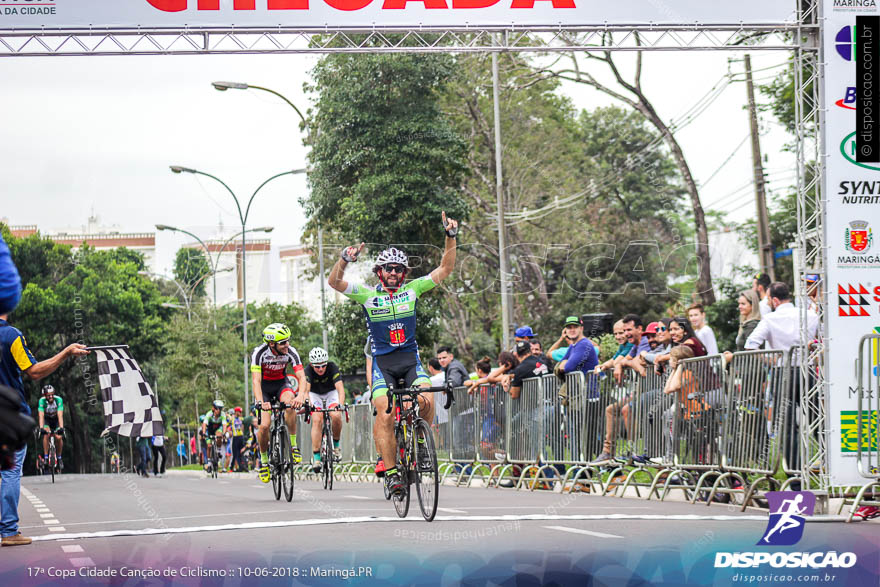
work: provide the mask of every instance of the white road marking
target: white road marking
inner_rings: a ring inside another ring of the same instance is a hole
[[[48,529],[51,532],[61,532],[66,531],[66,528],[62,526],[49,526]]]
[[[580,529],[561,526],[544,526],[544,528],[566,532],[587,535],[602,538],[623,538],[622,536],[598,532]]]
[[[51,513],[39,513],[40,517],[45,519],[46,518],[54,518],[55,515]]]
[[[244,512],[228,512],[197,515],[175,516],[162,516],[163,520],[185,519],[213,517],[227,517],[231,515],[273,514],[274,513],[290,513],[291,509],[270,510],[263,510]],[[124,523],[139,522],[154,521],[156,518],[142,518],[140,519],[131,519],[98,521],[90,521],[86,522],[70,523],[67,525],[75,526],[79,525]],[[39,528],[42,526],[20,526],[25,529],[34,528]],[[368,512],[373,510],[364,510]]]
[[[463,514],[468,512],[464,510],[455,509],[451,508],[444,508],[438,507],[437,510],[440,511],[448,513],[459,514]]]
[[[229,481],[219,481],[220,484],[229,484]]]
[[[363,516],[343,518],[325,518],[268,522],[249,522],[245,523],[195,527],[123,529],[95,532],[74,533],[57,536],[45,535],[33,537],[34,541],[69,539],[102,538],[120,536],[134,536],[191,533],[230,530],[246,530],[268,528],[332,525],[355,523],[425,523],[421,517],[410,517],[403,519],[387,516]],[[633,514],[553,515],[541,514],[517,515],[438,516],[435,520],[442,521],[475,522],[498,521],[502,522],[541,521],[640,520],[679,521],[753,521],[767,522],[767,515],[741,515],[737,516],[719,515],[695,515],[691,514],[669,515]]]
[[[366,496],[350,495],[346,495],[342,497],[344,497],[353,499],[368,500],[372,498]]]
[[[44,525],[49,525],[60,524],[59,520],[54,518],[50,518],[52,519],[47,519],[43,520]]]
[[[78,545],[63,545],[62,550],[66,553],[70,554],[71,553],[79,553],[83,552],[83,548]]]
[[[94,561],[88,557],[84,557],[80,558],[71,558],[70,561],[75,567],[94,567],[95,565]]]
[[[36,508],[36,511],[39,513],[47,513],[51,511],[47,508]]]

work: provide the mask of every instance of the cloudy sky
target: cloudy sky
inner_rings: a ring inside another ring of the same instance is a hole
[[[302,87],[318,57],[313,55],[203,55],[199,56],[11,57],[0,59],[0,101],[4,104],[0,148],[0,169],[2,173],[0,216],[15,224],[37,224],[42,231],[82,228],[93,209],[103,225],[114,225],[124,232],[152,231],[157,223],[177,225],[207,238],[217,237],[221,222],[228,236],[239,221],[232,197],[209,179],[170,173],[168,166],[176,163],[220,176],[244,201],[267,178],[279,172],[306,166],[306,153],[295,112],[280,99],[258,90],[217,92],[210,83],[217,80],[245,82],[275,89],[305,111],[310,102]],[[645,58],[643,86],[666,121],[679,119],[697,104],[707,105],[678,135],[702,189],[702,200],[708,208],[729,211],[732,221],[754,216],[751,167],[745,83],[723,83],[727,71],[743,71],[739,53],[717,51],[700,53],[654,53]],[[280,245],[299,243],[304,220],[298,200],[307,191],[304,175],[276,179],[255,198],[247,226],[274,225],[273,244]],[[794,181],[794,159],[781,148],[789,139],[770,115],[762,115],[762,144],[772,188],[783,188]],[[758,81],[769,79],[789,56],[782,52],[754,53],[753,63]],[[581,109],[613,102],[595,91],[570,84],[562,88]],[[157,234],[159,269],[167,270],[177,247],[186,239],[167,233]]]

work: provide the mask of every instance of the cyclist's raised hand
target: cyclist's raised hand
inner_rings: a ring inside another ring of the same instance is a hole
[[[445,211],[442,211],[441,215],[443,227],[445,232],[448,237],[453,238],[457,237],[458,229],[458,222],[452,218],[448,218]]]
[[[361,242],[358,246],[349,246],[342,250],[341,255],[342,259],[349,263],[356,262],[360,253],[361,253],[365,246],[365,242]]]

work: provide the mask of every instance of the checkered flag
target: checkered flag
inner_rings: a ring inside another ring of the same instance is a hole
[[[155,394],[145,379],[137,363],[130,355],[127,346],[93,347],[89,349],[97,353],[99,382],[101,388],[105,420],[105,433],[114,432],[121,436],[138,437],[150,437],[164,434],[164,428]]]

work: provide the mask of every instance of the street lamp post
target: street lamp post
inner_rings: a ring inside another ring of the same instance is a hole
[[[177,280],[160,274],[145,270],[140,270],[137,274],[147,277],[158,277],[174,283],[181,293],[185,305],[181,306],[167,303],[160,304],[164,307],[171,307],[186,308],[188,320],[191,320],[191,306],[189,297],[181,284]]]
[[[318,245],[321,298],[321,308],[322,340],[324,349],[329,352],[328,339],[328,332],[326,324],[326,304],[324,270],[323,245],[323,231],[319,225],[318,232]],[[280,98],[293,108],[305,126],[307,123],[302,113],[290,100],[280,93],[271,89],[239,82],[218,81],[212,82],[212,86],[219,91],[225,91],[229,89],[236,89],[245,90],[252,89],[264,91],[272,94]]]
[[[216,311],[217,304],[216,281],[216,273],[227,270],[217,270],[219,263],[220,257],[230,242],[241,235],[241,233],[237,233],[233,235],[223,243],[217,254],[216,258],[212,258],[208,246],[196,235],[186,230],[171,226],[162,224],[156,224],[157,230],[163,231],[167,230],[184,233],[195,239],[202,247],[205,251],[212,269],[212,274],[215,278],[212,280],[213,290],[213,306]],[[245,232],[264,232],[269,233],[273,231],[275,227],[268,226],[249,229]],[[215,318],[215,330],[216,328],[216,316]]]
[[[215,176],[198,170],[181,166],[173,165],[169,167],[173,173],[179,174],[185,172],[205,176],[218,182],[228,191],[235,201],[240,218],[242,230],[241,234],[242,262],[242,286],[243,318],[242,322],[244,353],[244,390],[245,406],[249,405],[249,398],[248,375],[249,367],[247,359],[248,342],[247,337],[247,325],[246,264],[246,223],[253,200],[265,185],[282,176],[305,173],[306,169],[299,169],[282,172],[274,175],[262,182],[252,194],[249,199],[244,212],[236,195],[227,184]]]

